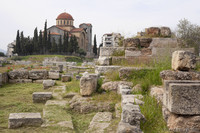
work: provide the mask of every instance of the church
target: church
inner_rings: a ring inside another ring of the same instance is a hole
[[[72,16],[68,13],[64,12],[64,13],[59,14],[57,18],[56,19],[56,25],[54,25],[50,27],[47,29],[47,33],[49,33],[50,31],[51,37],[52,39],[53,37],[58,44],[60,36],[63,38],[64,34],[69,34],[69,36],[75,35],[77,39],[78,43],[80,49],[83,49],[89,56],[92,52],[92,25],[89,23],[83,23],[79,25],[79,28],[76,28],[74,25],[74,20]]]

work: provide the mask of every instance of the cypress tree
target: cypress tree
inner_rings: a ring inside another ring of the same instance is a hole
[[[73,51],[74,39],[74,37],[72,36],[71,35],[70,40],[68,44],[68,51],[70,54],[73,53],[74,49]]]
[[[60,35],[58,47],[58,53],[62,54],[61,53],[63,48],[62,45],[62,40],[61,35]]]
[[[95,33],[94,40],[93,52],[96,56],[97,54],[97,44],[96,39],[96,35]]]
[[[17,32],[16,41],[16,45],[14,47],[14,53],[17,53],[19,55],[21,43],[20,45],[20,40],[19,29]]]
[[[33,44],[33,53],[37,53],[39,49],[39,47],[38,43],[39,43],[38,37],[38,33],[37,26],[34,31]]]
[[[67,35],[65,32],[63,39],[64,39],[63,46],[63,53],[66,54],[67,54],[68,50],[68,46],[69,36],[68,32]]]
[[[25,43],[25,39],[23,33],[23,32],[22,30],[20,37],[20,43],[21,45],[20,46],[19,55],[24,55],[26,52]]]
[[[51,52],[51,46],[52,48],[51,43],[51,37],[50,30],[48,34],[47,47],[47,51],[50,52]],[[54,38],[54,40],[55,40],[55,39]]]
[[[43,53],[45,54],[46,53],[47,43],[47,21],[45,21],[44,31],[42,45],[43,43]]]
[[[42,31],[40,29],[39,38],[39,46],[40,44],[39,49],[41,49],[37,51],[41,54],[43,53],[43,45],[42,41],[43,43]]]
[[[57,47],[57,45],[54,37],[52,40],[52,46],[51,50],[54,55],[58,50]]]

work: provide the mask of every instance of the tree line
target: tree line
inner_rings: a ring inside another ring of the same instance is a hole
[[[71,36],[70,37],[68,33],[65,33],[62,39],[61,34],[58,42],[56,42],[55,38],[52,38],[50,33],[51,32],[47,33],[47,22],[45,22],[44,30],[43,34],[41,30],[39,32],[39,36],[38,33],[37,26],[34,30],[34,37],[32,38],[28,37],[24,37],[23,30],[21,33],[18,29],[16,39],[16,44],[14,47],[14,53],[16,53],[20,56],[30,55],[37,54],[68,54],[77,53],[81,55],[86,55],[85,51],[81,49],[79,49],[78,44],[78,42],[76,36],[73,35]]]

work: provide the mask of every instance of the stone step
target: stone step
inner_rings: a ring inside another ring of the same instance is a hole
[[[42,122],[41,114],[39,113],[12,113],[9,115],[8,128],[18,128],[24,126],[41,126]]]

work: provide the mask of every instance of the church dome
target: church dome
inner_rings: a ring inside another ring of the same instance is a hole
[[[58,20],[62,19],[63,21],[63,19],[70,20],[74,20],[72,16],[69,14],[65,12],[63,13],[62,13],[59,15],[58,16],[56,20]]]

